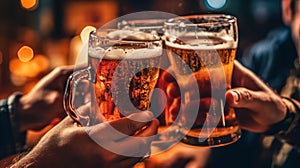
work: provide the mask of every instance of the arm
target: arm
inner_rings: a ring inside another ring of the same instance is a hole
[[[17,167],[131,167],[140,160],[142,156],[149,152],[152,139],[148,137],[156,134],[159,123],[150,112],[141,112],[139,113],[135,113],[128,117],[113,121],[109,123],[103,123],[90,127],[80,127],[74,124],[72,119],[68,117],[61,122],[47,133],[35,147],[24,157],[12,166],[12,168]],[[152,122],[139,122],[133,121],[136,117],[140,119],[145,119]],[[113,134],[110,126],[123,133],[125,134]],[[119,154],[112,150],[109,150],[110,148],[114,149],[118,148]],[[131,137],[145,137],[140,139],[134,139]],[[141,131],[137,131],[146,126],[148,127]],[[120,154],[122,151],[124,155]],[[129,136],[135,134],[135,136]]]
[[[6,99],[0,101],[0,147],[0,159],[10,155],[22,152],[24,150],[26,143],[25,141],[26,137],[26,131],[30,129],[34,130],[38,130],[51,123],[54,118],[61,118],[65,116],[62,104],[62,95],[67,78],[73,71],[73,66],[66,66],[57,68],[47,75],[40,80],[30,92],[24,95],[17,93],[13,94]]]

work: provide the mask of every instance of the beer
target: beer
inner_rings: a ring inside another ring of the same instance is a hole
[[[144,43],[139,43],[115,44],[106,49],[105,55],[101,57],[102,51],[90,50],[89,53],[89,66],[95,70],[95,79],[94,90],[96,101],[92,101],[92,107],[98,107],[98,113],[100,113],[104,116],[106,120],[114,120],[131,114],[140,111],[148,110],[150,107],[150,100],[152,91],[156,84],[159,73],[159,64],[162,52],[161,46],[153,46],[149,48],[147,43],[151,42],[146,42]]]
[[[180,86],[189,86],[189,79],[192,74],[195,77],[199,91],[200,97],[200,102],[199,108],[196,119],[191,118],[191,113],[195,113],[194,108],[188,107],[185,108],[182,115],[166,113],[166,123],[173,124],[175,118],[180,117],[181,132],[185,135],[182,140],[183,142],[194,145],[201,146],[221,146],[225,144],[231,143],[239,139],[240,133],[240,129],[237,122],[235,114],[233,109],[226,106],[225,97],[214,97],[212,90],[221,93],[230,88],[233,65],[236,53],[236,43],[218,37],[200,36],[196,37],[187,36],[179,38],[167,38],[165,43],[170,62],[173,68],[176,73],[177,81]],[[183,98],[185,103],[188,103],[199,98],[199,97],[193,95],[193,91],[188,94],[188,101],[185,94]],[[211,78],[212,76],[217,80],[212,84]],[[192,128],[186,128],[186,125],[192,125]]]

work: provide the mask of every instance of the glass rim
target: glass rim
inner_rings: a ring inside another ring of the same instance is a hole
[[[196,14],[194,15],[189,15],[181,16],[173,18],[167,20],[164,25],[167,26],[172,26],[177,25],[181,23],[186,23],[183,25],[188,26],[199,26],[212,25],[226,23],[233,23],[237,22],[237,18],[235,16],[227,14]],[[194,23],[191,19],[202,19],[201,22],[197,23],[198,22]],[[219,20],[216,20],[217,19]]]
[[[151,43],[160,42],[161,40],[162,39],[158,38],[154,40],[136,39],[132,39],[120,38],[111,38],[107,36],[110,32],[117,31],[121,29],[113,28],[100,28],[90,32],[89,37],[89,42],[90,44],[91,40],[98,40],[104,42],[101,44],[105,45],[114,44],[147,44]]]
[[[143,25],[146,24],[153,24],[155,25],[157,23],[162,23],[162,24],[169,19],[153,18],[155,19],[137,19],[127,20],[123,20],[119,23],[125,22],[130,24],[134,24],[134,23]]]

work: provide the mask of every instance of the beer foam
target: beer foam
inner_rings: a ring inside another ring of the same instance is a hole
[[[208,38],[210,37],[202,37],[191,39],[183,40],[185,39],[179,39],[180,43],[176,43],[176,38],[172,38],[172,37],[165,41],[165,42],[167,46],[170,46],[176,48],[186,49],[191,50],[191,49],[198,50],[208,50],[217,49],[236,48],[237,46],[237,42],[234,42],[234,41],[227,38],[220,38],[212,37],[213,39]]]
[[[116,30],[108,33],[108,38],[112,39],[125,40],[142,41],[153,41],[161,39],[156,34],[148,33],[140,31],[126,30]]]
[[[117,48],[119,49],[113,48],[111,48],[107,49],[105,54],[104,59],[112,59],[116,60],[125,59],[143,59],[148,58],[157,57],[162,55],[162,48],[160,47],[156,47],[152,48],[148,48],[132,49],[123,49]]]
[[[91,47],[89,48],[88,49],[88,55],[95,58],[103,58],[103,57],[105,54],[105,50],[103,48],[99,47],[93,47],[95,48]]]

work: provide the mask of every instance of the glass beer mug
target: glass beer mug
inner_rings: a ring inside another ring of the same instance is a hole
[[[71,75],[68,81],[64,99],[64,106],[69,116],[82,125],[89,126],[96,124],[103,121],[111,121],[140,111],[149,110],[151,103],[150,101],[152,92],[156,84],[159,74],[159,66],[162,53],[162,44],[160,39],[154,35],[141,32],[131,31],[125,31],[114,29],[99,29],[90,33],[88,47],[88,64],[87,68],[76,72]],[[80,111],[78,106],[84,104],[90,103],[90,107],[89,112],[85,113]],[[75,103],[79,101],[81,103]]]
[[[199,146],[221,146],[232,143],[238,140],[241,135],[241,131],[237,121],[235,113],[233,108],[229,108],[226,104],[225,97],[225,93],[227,89],[231,88],[231,79],[234,61],[238,43],[238,35],[237,22],[235,17],[228,15],[193,15],[173,18],[165,22],[165,43],[168,56],[178,84],[181,92],[181,101],[182,107],[178,114],[169,114],[168,124],[176,123],[179,127],[183,137],[181,141],[187,144]]]

